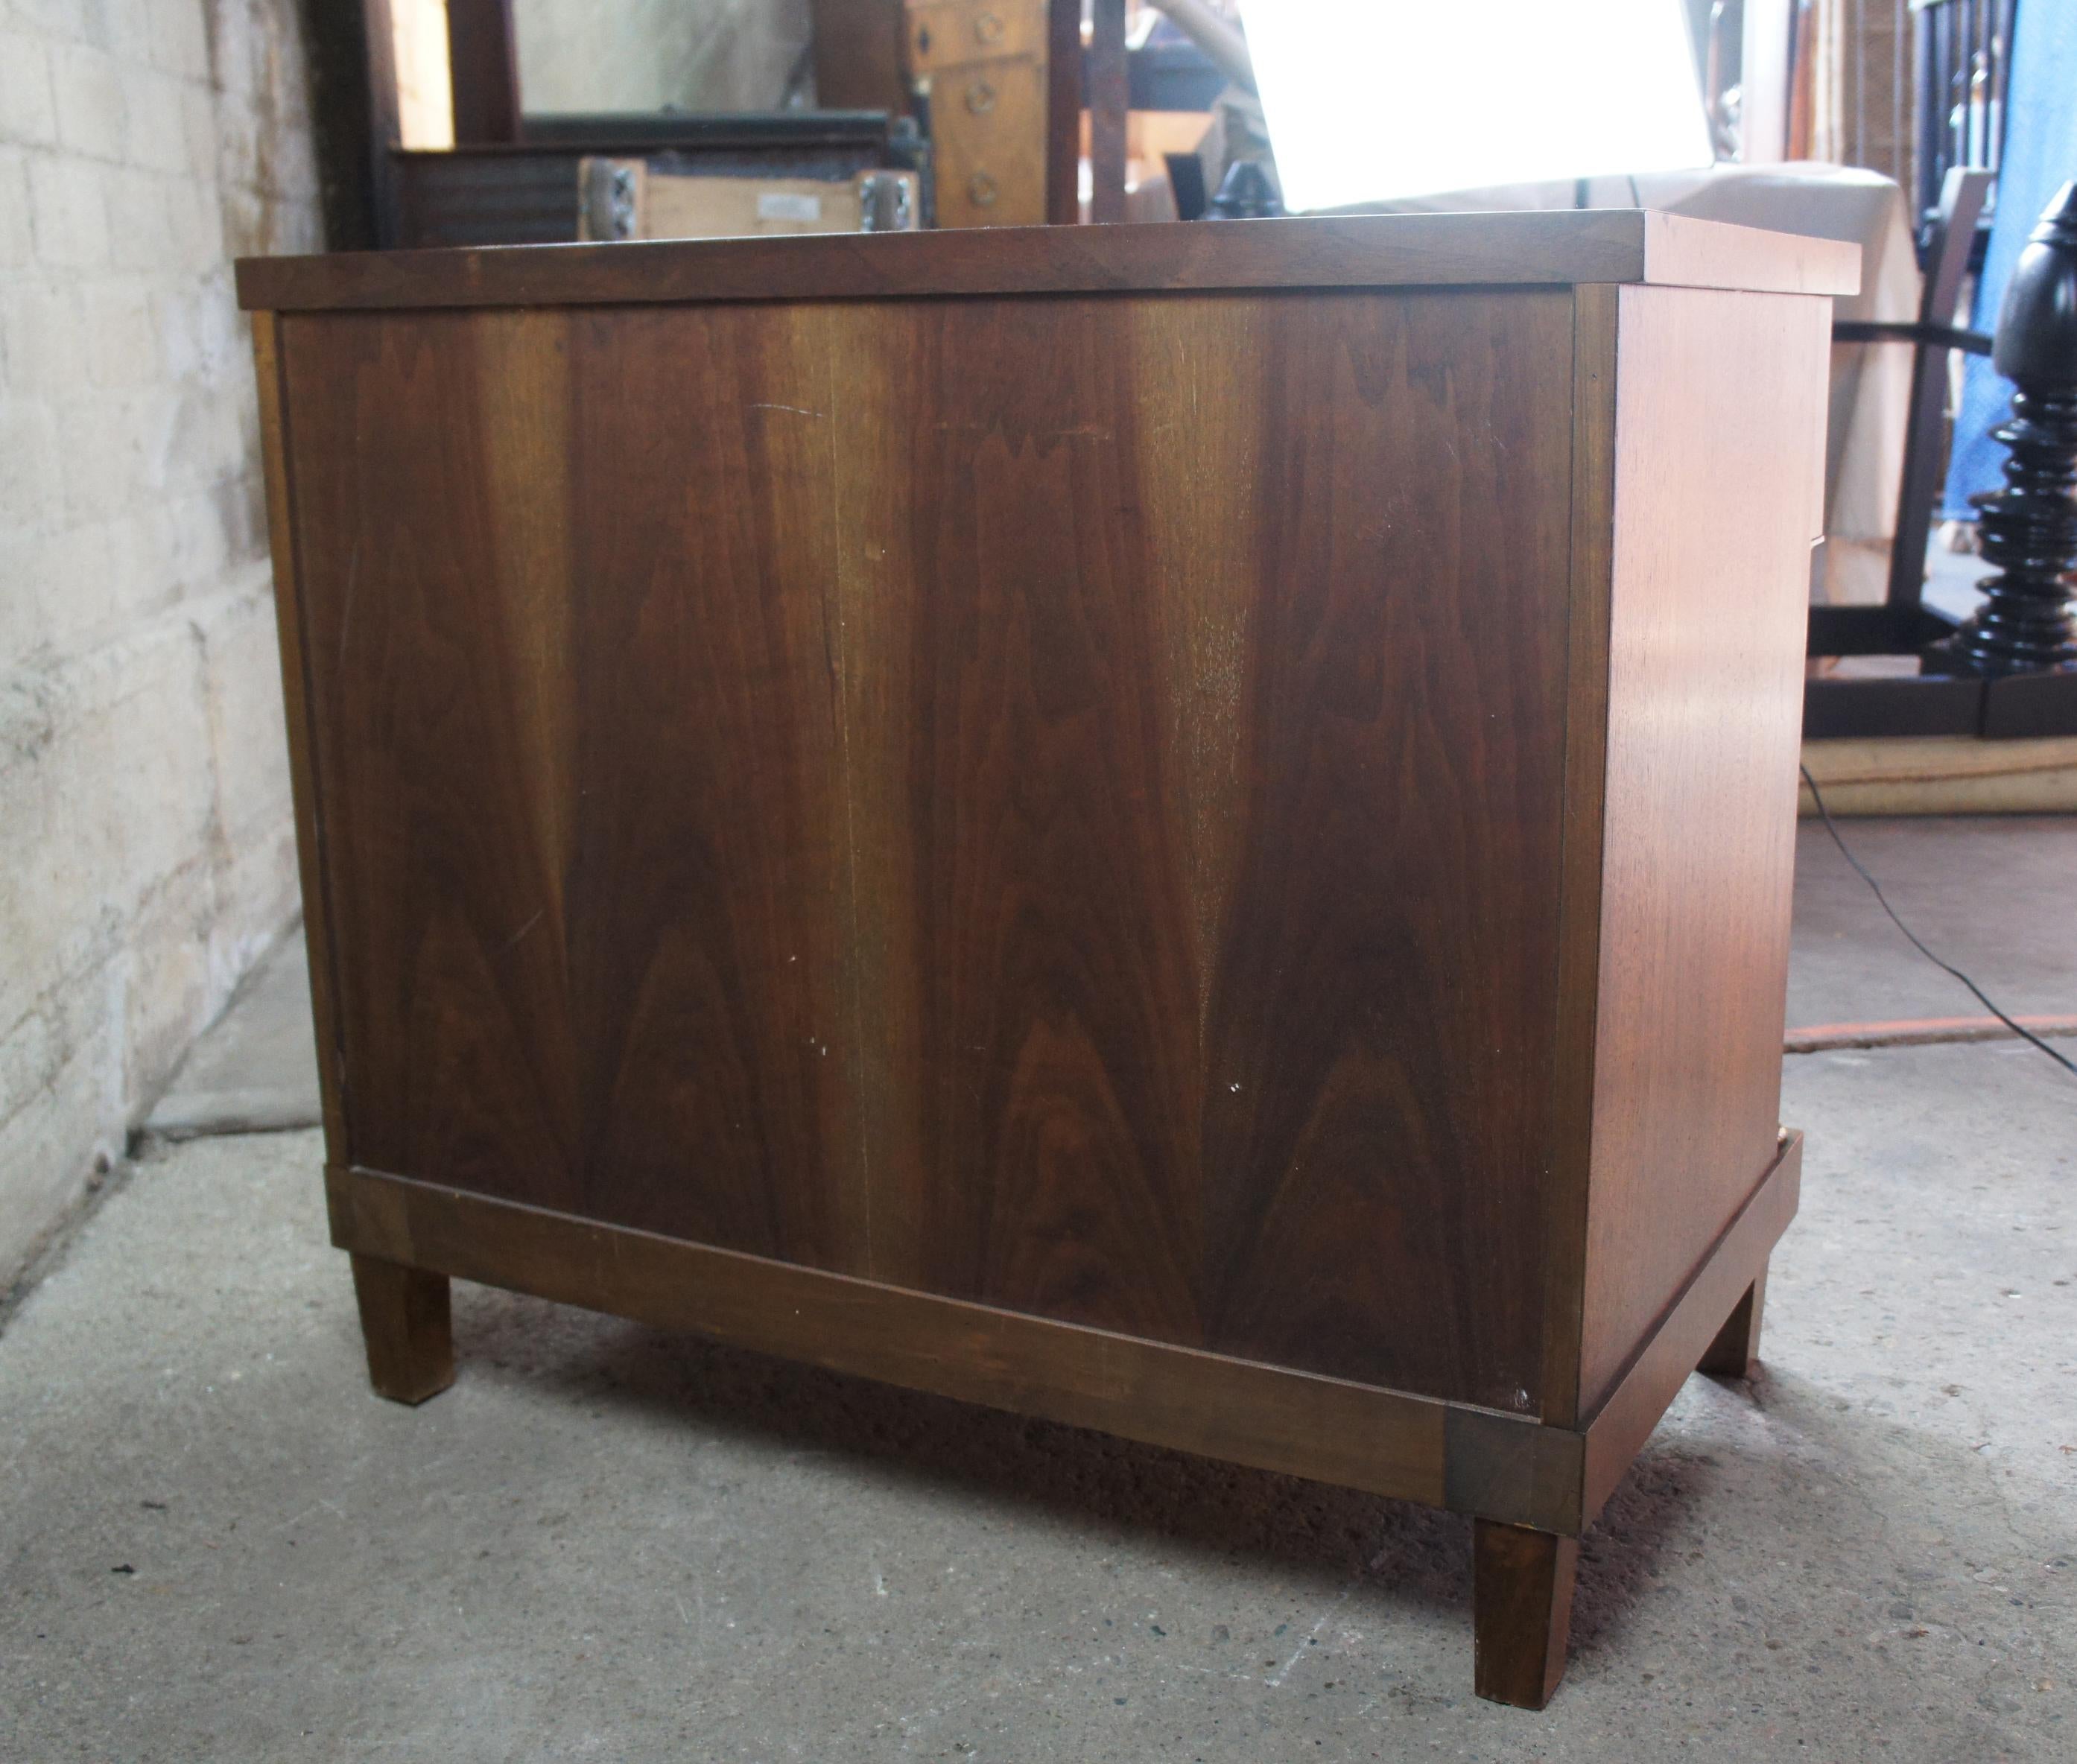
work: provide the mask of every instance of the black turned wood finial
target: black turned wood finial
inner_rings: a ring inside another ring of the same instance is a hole
[[[1286,212],[1260,161],[1241,159],[1231,164],[1209,206],[1209,218],[1280,218]]]
[[[2077,666],[2077,631],[2068,611],[2072,569],[2077,569],[2077,182],[2065,185],[2045,211],[2016,266],[1996,325],[1993,361],[2015,387],[2012,418],[1992,432],[2008,449],[2004,489],[1971,497],[1980,514],[1981,555],[2002,572],[1983,583],[1986,604],[1929,660],[1928,671],[1993,676]]]

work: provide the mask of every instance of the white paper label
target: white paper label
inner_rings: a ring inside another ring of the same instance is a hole
[[[766,193],[760,195],[757,202],[757,217],[763,221],[818,222],[822,218],[822,199],[818,196],[792,193]]]

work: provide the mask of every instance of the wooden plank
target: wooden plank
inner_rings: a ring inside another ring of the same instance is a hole
[[[398,242],[395,189],[390,155],[401,139],[401,110],[390,0],[360,0],[357,6],[313,8],[300,20],[324,237],[335,252],[367,250]]]
[[[299,589],[297,540],[280,345],[280,320],[270,313],[256,313],[252,321],[261,443],[302,896],[305,910],[306,959],[310,972],[322,1117],[328,1158],[342,1160],[353,1155],[343,1105],[343,1054],[331,936],[332,914],[326,887],[321,813],[314,753],[318,733],[313,726],[302,601]]]
[[[1233,398],[1261,409],[1253,535],[1223,566],[1256,583],[1241,678],[1242,819],[1206,1017],[1205,1138],[1211,1346],[1527,1414],[1538,1410],[1542,1377],[1541,1220],[1524,1179],[1546,1143],[1559,926],[1555,894],[1520,882],[1556,871],[1561,835],[1564,648],[1572,322],[1569,297],[1522,291],[1322,297],[1269,307],[1256,377],[1217,371],[1207,351],[1195,403]],[[1446,1311],[1426,1269],[1456,1269]],[[1447,377],[1429,377],[1414,364],[1447,361]]]
[[[927,78],[954,69],[1010,58],[1044,58],[1048,45],[1045,0],[906,0],[907,60],[911,75]]]
[[[857,963],[876,1275],[965,1298],[1510,1410],[1534,1412],[1542,1376],[1540,1217],[1524,1179],[1542,1157],[1558,971],[1555,893],[1525,884],[1558,863],[1570,447],[1572,302],[1564,290],[1326,296],[830,309],[842,515],[840,648]],[[1423,1271],[1467,1271],[1446,1302]],[[1409,364],[1447,360],[1447,377],[1416,377]]]
[[[1818,518],[1829,308],[1817,299],[1634,287],[1620,292],[1615,508],[1596,1082],[1580,1403],[1589,1412],[1771,1158],[1777,1132],[1809,536]]]
[[[1801,755],[1833,815],[2036,813],[2077,812],[2077,737],[1988,741],[1973,736],[1805,741]],[[1816,804],[1807,786],[1800,786],[1799,810],[1804,816],[1815,816]]]
[[[327,1175],[333,1241],[358,1255],[517,1291],[826,1367],[1260,1468],[1438,1506],[1446,1504],[1445,1429],[1451,1405],[1402,1393],[1012,1313],[681,1242],[367,1171],[331,1166]],[[1490,1416],[1481,1442],[1511,1430],[1505,1451],[1550,1454],[1576,1464],[1578,1437],[1505,1416]],[[1486,1514],[1515,1524],[1538,1522],[1544,1511],[1509,1512]]]
[[[1038,225],[1046,220],[1047,65],[1042,55],[1025,56],[942,68],[932,77],[933,154],[937,226],[942,228],[1004,228]],[[1041,26],[1034,11],[1031,24],[1034,35]]]
[[[1080,120],[1082,106],[1082,57],[1080,0],[1047,0],[1047,222],[1051,225],[1072,225],[1079,223]]]
[[[240,260],[236,268],[241,305],[269,310],[865,298],[904,296],[1646,281],[1676,277],[1683,285],[1850,292],[1853,279],[1837,245],[1630,210],[1285,218],[1204,227],[1155,224],[1072,229],[1026,228],[815,238],[520,247]],[[1688,229],[1700,229],[1690,248],[1671,252],[1665,240],[1684,240]]]
[[[818,102],[824,108],[884,110],[899,115],[909,109],[909,94],[901,66],[901,48],[905,31],[902,0],[811,0],[813,49]]]
[[[1750,1288],[1764,1278],[1769,1254],[1796,1212],[1800,1198],[1802,1135],[1786,1130],[1765,1175],[1687,1281],[1665,1315],[1634,1356],[1586,1429],[1583,1521],[1591,1525],[1691,1373],[1696,1371]]]
[[[1129,99],[1125,0],[1093,0],[1091,39],[1087,56],[1087,98],[1090,121],[1091,221],[1102,224],[1120,223],[1126,219],[1126,132]]]
[[[2000,1017],[1987,1015],[1839,1022],[1788,1028],[1784,1035],[1784,1054],[1801,1055],[1838,1049],[1933,1045],[2017,1038],[2011,1026]],[[2011,1021],[2042,1038],[2077,1037],[2077,1016],[2017,1015]]]
[[[517,46],[510,0],[446,0],[454,138],[456,145],[485,145],[514,143],[519,139],[521,110]]]

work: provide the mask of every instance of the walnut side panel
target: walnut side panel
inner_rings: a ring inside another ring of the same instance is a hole
[[[1772,1161],[1777,1131],[1809,547],[1819,526],[1829,305],[1823,299],[1633,287],[1620,292],[1616,476],[1599,991],[1580,1405],[1590,1412]]]
[[[1800,1190],[1802,1135],[1787,1131],[1779,1142],[1775,1159],[1650,1338],[1641,1346],[1587,1427],[1580,1515],[1581,1525],[1593,1521],[1685,1382],[1755,1282],[1764,1283],[1769,1254],[1798,1209]]]

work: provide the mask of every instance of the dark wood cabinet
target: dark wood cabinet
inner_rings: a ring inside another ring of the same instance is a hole
[[[1820,514],[1829,302],[1854,281],[1846,248],[1630,212],[1384,218],[400,254],[241,264],[256,338],[337,1243],[353,1253],[378,1387],[416,1400],[447,1375],[445,1277],[484,1280],[843,1369],[1475,1515],[1481,1691],[1540,1704],[1562,1669],[1573,1546],[1688,1373],[1750,1356],[1767,1254],[1796,1207],[1797,1146],[1777,1119],[1808,555]]]

